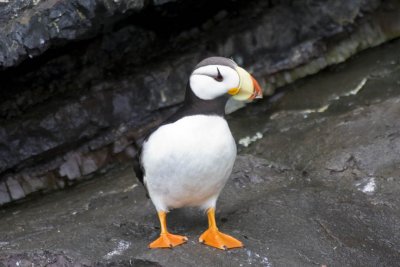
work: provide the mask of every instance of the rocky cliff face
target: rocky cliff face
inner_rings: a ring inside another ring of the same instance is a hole
[[[0,152],[0,205],[33,193],[65,187],[116,161],[129,159],[135,152],[130,145],[153,122],[161,119],[171,112],[182,102],[185,85],[192,67],[205,56],[216,55],[232,57],[240,64],[253,71],[260,80],[267,94],[272,94],[275,88],[315,72],[332,64],[341,62],[362,49],[379,44],[400,35],[400,5],[396,0],[334,1],[274,1],[246,0],[202,1],[110,1],[102,0],[73,1],[31,0],[0,3]]]
[[[133,178],[133,171],[128,162],[119,164],[105,173],[97,173],[93,179],[83,182],[72,188],[19,204],[0,208],[0,266],[22,267],[43,266],[87,267],[114,266],[208,266],[212,267],[249,266],[397,266],[400,261],[400,200],[399,196],[400,188],[400,119],[400,39],[359,54],[348,61],[308,78],[303,79],[282,88],[271,99],[250,105],[226,117],[238,142],[238,156],[231,176],[218,201],[217,218],[219,229],[240,239],[246,246],[241,249],[222,251],[198,243],[199,235],[207,228],[207,216],[197,209],[177,209],[168,213],[168,226],[172,233],[188,236],[189,242],[173,249],[151,250],[146,246],[159,235],[159,223],[152,201],[146,197],[145,189]]]

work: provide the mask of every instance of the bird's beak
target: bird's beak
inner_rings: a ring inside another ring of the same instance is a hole
[[[240,81],[239,86],[238,88],[234,88],[229,90],[228,93],[232,95],[235,100],[244,101],[246,100],[251,101],[254,99],[259,99],[263,97],[262,94],[262,90],[259,84],[254,78],[254,77],[241,67],[237,67],[236,70],[239,76]]]

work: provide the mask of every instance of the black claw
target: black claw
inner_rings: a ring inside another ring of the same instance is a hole
[[[223,245],[222,248],[223,250],[227,250],[228,249],[227,246]]]

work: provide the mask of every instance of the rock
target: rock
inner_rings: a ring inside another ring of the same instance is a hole
[[[9,177],[6,181],[6,182],[10,195],[13,200],[17,200],[22,198],[25,197],[25,194],[19,182],[14,178]]]
[[[45,185],[41,179],[37,177],[32,177],[28,175],[23,175],[23,179],[25,183],[23,183],[21,184],[24,186],[26,182],[26,185],[30,187],[29,191],[31,191],[28,193],[35,192],[41,190],[45,188]],[[24,189],[25,194],[28,194],[27,190]]]
[[[67,156],[65,162],[61,165],[59,169],[59,173],[61,176],[65,176],[70,180],[74,180],[84,175],[87,175],[96,171],[101,167],[104,167],[108,156],[108,149],[98,150],[93,152],[89,152],[84,154],[76,153],[72,153]]]
[[[144,189],[134,177],[130,164],[124,161],[105,171],[92,174],[94,179],[56,194],[49,194],[41,198],[0,208],[0,266],[14,266],[18,263],[39,266],[49,264],[69,266],[218,266],[396,266],[400,259],[400,236],[397,231],[400,226],[400,187],[398,163],[400,159],[400,136],[399,132],[400,94],[398,89],[400,58],[399,53],[400,40],[366,51],[345,63],[283,88],[275,99],[252,104],[226,117],[238,144],[239,153],[231,176],[218,201],[217,218],[219,229],[240,239],[246,247],[222,253],[197,242],[198,236],[208,226],[204,212],[190,208],[171,211],[168,215],[168,226],[174,233],[187,235],[189,243],[170,250],[149,250],[147,245],[158,236],[159,230],[156,212]],[[86,158],[103,160],[102,153],[88,150],[80,152],[80,159]],[[247,136],[260,136],[246,146],[239,144],[239,140]],[[0,193],[4,188],[4,182],[0,182]],[[58,181],[54,174],[53,181]]]
[[[47,191],[49,191],[57,189],[64,188],[65,184],[65,182],[63,179],[59,179],[59,175],[58,175],[53,171],[49,171],[51,172],[47,172],[41,176],[37,177],[45,184],[45,188],[43,188]]]
[[[30,185],[35,183],[36,182],[32,182],[32,183],[30,182],[35,180],[35,179],[27,175],[22,176],[22,175],[18,177],[21,185],[22,189],[23,190],[25,195],[29,195],[30,193],[35,192],[40,190],[40,188],[35,188]]]
[[[5,182],[1,182],[0,185],[0,205],[3,204],[7,203],[11,201],[11,198],[8,192]]]
[[[83,156],[81,164],[82,173],[83,175],[87,175],[96,171],[100,168],[104,166],[108,155],[108,151],[103,149],[103,150],[96,151],[96,152],[86,156]]]
[[[33,1],[29,2],[19,1],[11,1],[7,3],[3,3],[4,8],[0,14],[3,22],[1,27],[0,60],[0,67],[8,67],[16,65],[26,58],[32,58],[43,53],[50,47],[71,40],[87,39],[93,37],[97,33],[102,30],[98,22],[101,21],[105,25],[112,25],[119,14],[119,20],[123,19],[126,12],[136,12],[141,10],[146,6],[143,0],[127,1],[103,1],[89,0],[77,1]]]
[[[400,29],[396,23],[400,7],[396,1],[364,1],[322,2],[314,0],[305,5],[299,2],[275,1],[227,1],[223,8],[208,1],[201,2],[191,0],[181,1],[75,1],[9,1],[0,12],[2,23],[5,46],[0,45],[0,63],[4,62],[4,69],[0,74],[0,121],[0,182],[11,172],[19,177],[22,173],[36,173],[31,177],[55,177],[51,183],[43,183],[50,188],[65,187],[63,177],[68,177],[68,183],[84,179],[85,174],[90,174],[109,163],[121,160],[124,153],[132,157],[134,151],[129,147],[135,138],[154,121],[164,117],[181,103],[188,76],[193,66],[204,57],[216,54],[231,57],[254,73],[270,95],[274,92],[274,88],[313,73],[332,64],[339,63],[360,50],[398,36]],[[93,153],[84,163],[68,158],[70,154],[86,154],[89,150]],[[93,155],[102,150],[119,151],[104,159]],[[194,17],[191,24],[184,23],[190,14]],[[230,111],[242,106],[229,105]],[[191,12],[202,15],[194,16]],[[30,54],[34,59],[28,60]]]
[[[65,176],[69,179],[72,180],[77,178],[81,176],[81,173],[79,165],[81,165],[81,158],[79,154],[75,153],[72,153],[67,156],[67,158],[66,162],[61,165],[60,168],[59,173],[61,176]]]

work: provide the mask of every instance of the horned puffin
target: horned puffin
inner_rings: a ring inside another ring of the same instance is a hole
[[[211,57],[203,60],[196,66],[191,74],[187,85],[184,102],[180,109],[157,127],[155,127],[140,146],[134,164],[134,168],[137,178],[144,184],[151,199],[157,211],[161,226],[161,232],[159,238],[149,244],[149,248],[171,248],[187,242],[187,237],[170,233],[167,229],[166,214],[172,209],[188,206],[199,207],[207,211],[209,227],[198,239],[201,243],[223,250],[242,247],[242,242],[218,230],[215,218],[215,207],[219,195],[231,173],[237,153],[236,144],[224,116],[226,103],[229,97],[244,101],[262,97],[262,91],[258,83],[247,71],[240,67],[232,59],[221,57]]]

